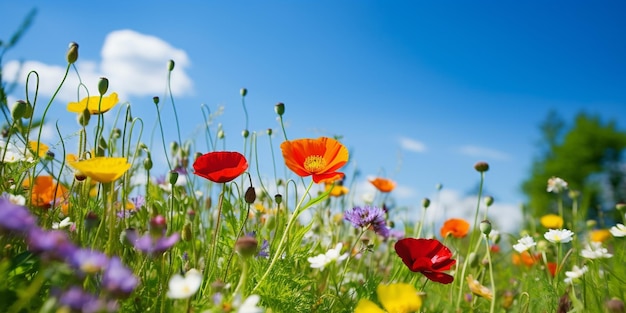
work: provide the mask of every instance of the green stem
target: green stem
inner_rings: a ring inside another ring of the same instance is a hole
[[[259,286],[260,287],[271,271],[276,262],[281,256],[284,244],[292,226],[294,222],[302,211],[301,207],[304,200],[307,196],[313,184],[313,181],[311,181],[304,193],[300,199],[295,209],[286,226],[285,230],[282,235],[277,248],[268,267],[252,291],[253,294]]]
[[[486,254],[488,262],[489,269],[490,281],[492,292],[492,296],[490,309],[490,313],[496,312],[495,311],[496,296],[496,292],[495,281],[493,271],[493,265],[491,257],[489,241],[489,240],[486,234],[484,237],[486,246]]]
[[[465,274],[469,260],[469,256],[472,250],[471,248],[474,244],[475,238],[477,233],[479,233],[476,228],[478,221],[478,217],[484,181],[484,172],[481,172],[481,176],[478,194],[477,207],[476,206],[474,221],[472,229],[472,235],[471,233],[469,248],[466,255],[464,260],[460,278],[459,281],[459,292],[457,297],[456,310],[459,311],[460,306],[463,294],[463,287],[465,280]]]

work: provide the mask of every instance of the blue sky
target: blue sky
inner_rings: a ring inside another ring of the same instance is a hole
[[[249,91],[246,102],[250,119],[249,130],[259,133],[260,149],[269,150],[265,129],[274,128],[274,148],[279,156],[278,143],[282,140],[273,108],[277,102],[285,102],[289,138],[341,135],[352,154],[348,174],[358,167],[357,187],[367,191],[367,176],[384,175],[399,182],[394,195],[399,205],[418,208],[422,197],[434,197],[435,184],[443,183],[442,204],[464,216],[479,177],[472,164],[483,159],[492,165],[486,180],[487,193],[494,196],[504,216],[512,216],[523,199],[519,189],[537,152],[538,126],[552,108],[569,120],[581,110],[615,120],[623,130],[626,108],[626,19],[622,19],[626,8],[624,1],[478,2],[384,1],[191,1],[184,5],[161,1],[1,1],[0,39],[7,40],[30,9],[39,8],[34,24],[20,43],[1,60],[7,71],[19,60],[47,75],[42,77],[42,98],[48,98],[65,64],[65,51],[72,40],[80,44],[79,72],[94,94],[97,77],[108,76],[113,90],[132,105],[133,114],[146,119],[146,129],[151,131],[155,115],[151,96],[164,96],[167,59],[176,60],[172,83],[184,138],[196,138],[202,148],[200,103],[224,110],[215,122],[224,125],[227,149],[241,151],[244,116],[238,89],[245,86]],[[70,121],[61,125],[64,133],[76,132],[74,117],[65,112],[66,99],[76,98],[76,81],[71,81],[51,111],[51,120]],[[164,108],[166,127],[174,135],[169,101]],[[24,98],[22,89],[16,90],[11,99]]]

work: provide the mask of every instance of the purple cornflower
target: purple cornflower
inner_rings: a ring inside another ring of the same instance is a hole
[[[350,210],[346,211],[344,215],[344,219],[352,223],[355,228],[371,228],[378,234],[386,238],[389,236],[389,230],[386,224],[385,217],[385,213],[383,209],[376,207],[365,206],[364,208],[359,207],[355,207]]]
[[[139,237],[136,230],[131,229],[126,231],[126,236],[130,243],[138,250],[144,253],[152,255],[156,255],[161,254],[170,248],[177,243],[180,238],[180,233],[174,233],[170,236],[165,236],[164,231],[162,236],[154,236],[149,233],[143,236]]]
[[[102,286],[111,294],[119,298],[126,298],[132,293],[139,283],[139,279],[134,275],[132,271],[125,266],[118,257],[112,257],[104,271],[102,278]]]
[[[109,259],[103,252],[96,250],[82,248],[74,251],[69,257],[69,263],[76,268],[87,274],[95,273],[99,272],[109,265]]]
[[[58,230],[47,231],[36,227],[30,230],[27,237],[28,249],[30,252],[41,254],[43,259],[63,260],[73,253],[77,248],[69,239],[66,232]]]
[[[73,311],[86,313],[105,312],[117,312],[118,308],[116,301],[106,301],[103,299],[99,298],[95,295],[85,291],[80,287],[74,286],[63,292],[58,298],[59,304],[63,307],[67,307]]]
[[[269,242],[265,239],[263,239],[262,244],[257,254],[257,257],[264,258],[268,258],[269,256]]]
[[[29,230],[36,226],[36,220],[26,207],[14,204],[7,198],[2,197],[0,200],[0,232],[14,232],[23,234],[28,233]]]

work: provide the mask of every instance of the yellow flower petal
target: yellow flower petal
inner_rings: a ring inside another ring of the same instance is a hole
[[[563,226],[563,220],[560,216],[553,214],[548,214],[543,216],[542,216],[540,220],[541,224],[546,228],[551,229],[561,229]]]
[[[468,275],[466,278],[469,287],[472,292],[473,293],[490,301],[493,297],[492,291],[486,287],[481,284],[478,280],[474,279],[472,275]]]
[[[374,303],[369,300],[365,299],[360,299],[354,311],[354,313],[386,313]]]
[[[46,154],[49,149],[49,147],[43,143],[39,143],[39,151],[38,156],[41,158],[43,158]],[[36,141],[29,141],[29,147],[31,151],[35,154],[37,151],[38,142]]]
[[[397,283],[393,284],[385,285],[382,284],[378,285],[377,290],[378,298],[388,313],[406,313],[415,312],[419,310],[422,304],[421,299],[416,290],[413,286],[405,283]]]
[[[69,164],[74,168],[92,179],[101,183],[110,183],[120,178],[130,167],[130,165],[124,157],[95,157],[90,159],[77,162],[70,162]]]
[[[92,114],[97,114],[104,113],[108,111],[116,105],[119,101],[117,93],[112,93],[108,96],[104,97],[100,100],[100,96],[95,96],[87,97],[83,98],[80,102],[72,102],[68,103],[67,108],[68,112],[81,113],[86,109]]]

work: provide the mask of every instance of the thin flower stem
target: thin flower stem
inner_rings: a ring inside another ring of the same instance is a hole
[[[214,232],[213,236],[212,241],[213,248],[208,251],[211,251],[211,255],[207,259],[207,263],[216,258],[217,254],[217,249],[218,245],[221,219],[221,214],[224,196],[226,187],[226,183],[222,183],[222,190],[219,197],[218,202],[218,206],[216,226]],[[217,260],[214,260],[211,264],[209,273],[212,274],[213,270],[217,265]]]
[[[169,159],[168,154],[167,147],[165,143],[164,133],[162,125],[160,113],[160,109],[158,105],[158,103],[155,103],[157,111],[158,123],[159,127],[160,127],[162,143],[164,151],[165,158],[166,158],[169,170],[171,171],[172,169],[171,163]]]
[[[171,90],[171,75],[172,71],[168,71],[167,82],[168,94],[169,94],[173,109],[176,124],[177,132],[179,142],[182,146],[182,142],[180,130],[179,121],[176,108],[174,99],[173,94]]]
[[[496,292],[495,281],[493,271],[493,265],[491,257],[491,252],[489,243],[489,239],[486,234],[484,236],[486,247],[486,254],[488,262],[489,269],[490,281],[492,292],[492,296],[490,309],[490,313],[496,312],[495,311],[496,296]]]
[[[313,181],[311,181],[304,193],[300,199],[292,215],[288,221],[286,228],[280,240],[277,248],[268,267],[253,289],[252,290],[253,294],[257,289],[264,281],[271,271],[277,260],[277,259],[281,257],[283,247],[292,225],[302,211],[302,205],[309,192],[313,185]]]
[[[481,176],[479,188],[478,193],[477,208],[476,206],[474,221],[472,229],[472,233],[470,238],[470,242],[468,251],[464,260],[460,278],[459,281],[459,288],[456,305],[456,310],[458,311],[460,307],[461,302],[463,293],[463,287],[465,279],[465,274],[469,260],[469,256],[472,250],[471,248],[474,244],[475,238],[478,231],[476,228],[478,220],[478,216],[480,207],[480,202],[481,200],[484,181],[484,172],[481,172]],[[481,242],[479,240],[478,244]]]

